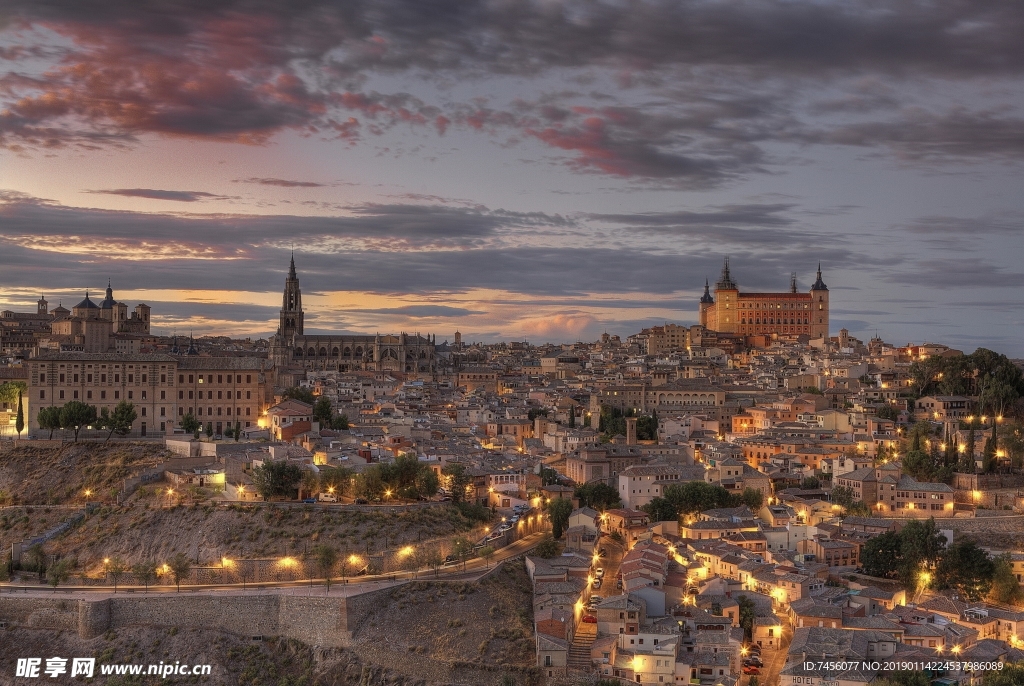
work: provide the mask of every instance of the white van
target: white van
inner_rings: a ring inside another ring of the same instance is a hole
[[[338,502],[337,496],[329,493],[321,492],[318,496],[320,502],[330,502],[334,503]]]

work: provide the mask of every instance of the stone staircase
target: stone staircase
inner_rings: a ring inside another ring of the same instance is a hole
[[[580,623],[578,627],[568,653],[568,665],[569,669],[588,671],[593,671],[593,666],[591,656],[591,647],[597,637],[597,624]]]

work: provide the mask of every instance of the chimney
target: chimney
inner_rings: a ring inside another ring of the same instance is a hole
[[[627,445],[635,445],[637,442],[637,418],[633,417],[625,417],[626,427],[626,441]]]

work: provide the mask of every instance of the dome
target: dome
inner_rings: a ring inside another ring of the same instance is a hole
[[[85,299],[76,305],[74,309],[99,309],[99,307],[91,300],[87,291]]]
[[[106,290],[105,299],[99,304],[99,308],[104,310],[108,309],[112,309],[117,304],[112,294],[112,290],[109,280],[108,282],[108,286]]]

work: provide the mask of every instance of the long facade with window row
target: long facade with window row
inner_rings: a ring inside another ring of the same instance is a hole
[[[108,353],[46,353],[30,362],[29,379],[29,396],[34,410],[29,418],[29,431],[39,431],[38,409],[79,401],[112,411],[121,400],[131,402],[136,408],[137,417],[131,436],[142,436],[169,433],[180,425],[184,416],[191,413],[205,426],[211,425],[216,435],[237,424],[246,428],[255,427],[272,400],[272,368],[265,359],[238,357],[180,357],[162,354],[123,355]]]
[[[763,293],[742,293],[731,275],[727,259],[712,297],[708,283],[699,304],[699,323],[711,330],[723,333],[747,335],[794,336],[806,335],[811,338],[829,338],[829,291],[822,279],[820,264],[815,282],[807,293],[798,293],[794,274],[789,292]]]

